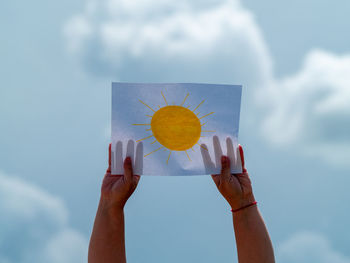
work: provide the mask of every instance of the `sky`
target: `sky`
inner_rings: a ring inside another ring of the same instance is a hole
[[[155,82],[194,82],[242,84],[243,88],[239,139],[245,150],[247,167],[251,177],[256,198],[270,233],[278,262],[350,262],[348,221],[350,217],[345,205],[349,202],[350,112],[350,58],[348,28],[349,1],[294,1],[288,4],[271,0],[262,2],[252,1],[209,0],[199,1],[139,0],[133,2],[121,0],[83,1],[13,1],[0,2],[0,74],[2,81],[0,95],[0,263],[53,262],[85,262],[88,242],[98,201],[100,184],[106,167],[110,130],[112,81]],[[126,242],[128,262],[236,262],[236,256],[230,210],[208,175],[191,177],[143,177],[136,191],[126,206]]]

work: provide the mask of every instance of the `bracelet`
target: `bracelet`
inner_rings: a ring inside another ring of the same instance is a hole
[[[231,209],[231,213],[232,211],[234,213],[249,207],[253,206],[257,204],[256,200],[255,202],[252,203],[244,206],[237,209]]]

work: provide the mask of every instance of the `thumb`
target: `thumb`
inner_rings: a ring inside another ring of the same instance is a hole
[[[126,157],[124,161],[124,176],[125,182],[130,183],[132,183],[133,173],[131,158],[130,157]]]
[[[230,161],[228,157],[226,156],[222,156],[221,159],[221,177],[225,180],[229,180],[231,174],[230,167]]]
[[[134,175],[133,178],[133,182],[135,186],[136,187],[140,179],[140,176],[138,175]]]

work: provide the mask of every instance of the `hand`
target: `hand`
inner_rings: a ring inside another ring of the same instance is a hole
[[[227,145],[227,156],[222,155],[222,152],[219,140],[217,136],[213,136],[213,142],[217,166],[221,161],[221,173],[212,175],[213,180],[217,187],[219,191],[227,201],[230,205],[233,210],[240,208],[251,203],[256,202],[253,194],[251,182],[249,176],[245,167],[243,149],[241,145],[237,148],[235,159],[233,148],[232,140],[228,137],[226,141]],[[202,145],[203,150],[201,150],[203,158],[206,168],[211,165],[213,165],[210,158],[206,145]],[[237,163],[239,160],[242,167],[242,173],[238,174],[231,174],[231,160]]]
[[[140,179],[140,174],[142,174],[143,158],[143,146],[142,142],[138,143],[136,150],[136,158],[134,168],[136,169],[133,169],[134,149],[134,141],[130,140],[129,139],[127,147],[127,153],[124,162],[122,160],[122,144],[119,140],[116,145],[116,151],[111,151],[111,143],[109,146],[109,165],[105,175],[103,181],[101,189],[101,205],[108,209],[123,209],[128,199],[132,194],[136,188]],[[121,172],[121,174],[112,174],[111,170],[111,166],[115,167],[115,170]],[[133,174],[133,170],[138,172],[138,175]],[[113,157],[116,156],[116,159]]]

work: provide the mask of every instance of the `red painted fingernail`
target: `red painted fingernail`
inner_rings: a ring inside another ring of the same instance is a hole
[[[126,157],[125,162],[126,160],[126,163],[130,164],[131,162],[131,158],[130,157]]]
[[[221,158],[221,162],[226,164],[228,160],[229,159],[225,156],[222,156]]]

